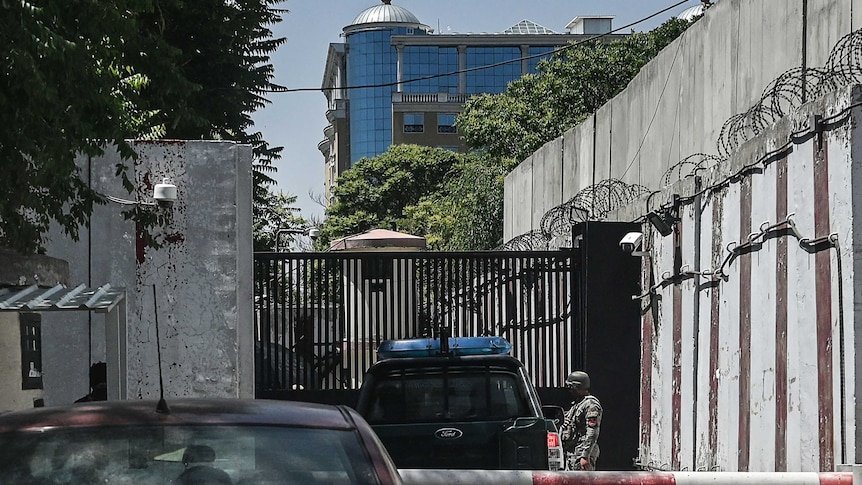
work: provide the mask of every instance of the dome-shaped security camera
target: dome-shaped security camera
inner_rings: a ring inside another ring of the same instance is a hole
[[[164,205],[171,205],[177,198],[177,186],[170,183],[168,178],[164,178],[162,183],[155,185],[153,192],[153,199],[158,203]]]

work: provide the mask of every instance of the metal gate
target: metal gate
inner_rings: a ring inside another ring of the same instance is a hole
[[[263,391],[358,389],[365,371],[376,359],[376,350],[381,341],[391,338],[438,337],[443,329],[453,336],[501,335],[513,343],[513,352],[526,366],[538,387],[557,387],[576,362],[577,342],[583,340],[577,329],[576,261],[571,250],[539,252],[474,252],[470,253],[430,252],[304,253],[255,253],[255,291],[256,389]]]

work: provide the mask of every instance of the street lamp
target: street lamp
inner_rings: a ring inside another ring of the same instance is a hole
[[[320,229],[313,226],[297,228],[290,228],[278,229],[275,234],[275,251],[280,253],[280,243],[282,234],[290,234],[305,235],[309,237],[313,240],[316,240],[320,234]]]

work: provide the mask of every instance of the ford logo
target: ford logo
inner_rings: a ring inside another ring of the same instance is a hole
[[[436,431],[435,435],[438,439],[449,440],[456,439],[460,438],[463,434],[461,430],[454,428],[441,428]]]

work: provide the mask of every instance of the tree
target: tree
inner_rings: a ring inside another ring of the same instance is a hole
[[[0,153],[5,165],[0,187],[6,197],[0,199],[0,244],[26,253],[44,252],[43,237],[53,220],[75,240],[81,225],[88,225],[93,206],[106,200],[83,183],[75,163],[76,155],[99,156],[107,146],[115,146],[126,161],[136,156],[126,139],[167,136],[191,139],[218,138],[253,144],[255,156],[255,202],[268,201],[271,163],[280,156],[281,147],[269,147],[258,132],[249,133],[251,112],[265,105],[264,93],[274,87],[269,56],[285,39],[273,39],[266,25],[280,21],[279,12],[271,7],[279,0],[209,0],[198,2],[182,0],[116,0],[110,1],[0,0],[0,120],[5,128],[0,133]],[[135,209],[125,214],[145,225],[156,222],[151,212]],[[121,165],[117,171],[127,189],[133,187]]]
[[[512,82],[504,93],[472,97],[457,121],[458,129],[475,152],[467,155],[408,145],[394,146],[378,157],[362,160],[340,178],[335,193],[337,202],[330,207],[321,242],[378,227],[388,227],[425,237],[429,247],[438,250],[479,250],[495,248],[502,243],[503,185],[506,174],[520,162],[547,142],[583,120],[623,89],[644,65],[689,26],[688,22],[674,19],[648,33],[638,33],[610,43],[594,42],[572,46],[554,55],[549,61],[540,63],[539,72]]]
[[[134,19],[127,14],[142,10],[149,2],[145,0],[77,1],[72,9],[67,2],[47,1],[30,3],[21,0],[0,2],[0,121],[0,157],[3,161],[3,174],[0,180],[0,244],[27,253],[43,251],[42,237],[54,219],[69,236],[77,239],[79,226],[87,223],[94,204],[103,202],[103,198],[89,189],[80,178],[75,162],[75,155],[99,156],[106,145],[116,145],[125,158],[134,156],[125,139],[152,131],[146,111],[137,110],[134,101],[147,80],[130,68],[125,56],[127,49],[141,46]]]
[[[270,102],[265,97],[265,92],[280,87],[272,82],[274,70],[269,57],[287,39],[274,37],[268,26],[279,23],[286,10],[273,8],[283,0],[175,0],[160,2],[158,8],[142,16],[141,23],[152,42],[153,50],[137,59],[136,63],[152,79],[141,94],[146,107],[157,112],[156,118],[165,128],[165,137],[177,139],[222,139],[252,145],[255,159],[254,182],[254,199],[257,204],[272,200],[267,187],[274,182],[268,173],[274,171],[273,161],[280,159],[283,147],[270,147],[259,132],[248,132],[254,126],[250,115]],[[157,55],[153,55],[159,48],[159,42],[168,44]]]
[[[336,200],[326,211],[327,216],[317,247],[326,247],[331,240],[377,228],[399,230],[399,223],[404,217],[405,208],[418,203],[422,197],[435,193],[442,187],[445,177],[456,164],[461,156],[448,150],[414,145],[393,145],[383,154],[369,159],[364,157],[339,177],[334,193]]]
[[[471,148],[481,150],[494,158],[521,161],[537,150],[545,143],[559,136],[585,119],[625,88],[643,66],[686,29],[691,23],[678,19],[672,19],[648,33],[635,33],[620,40],[611,42],[593,41],[581,44],[572,44],[567,48],[556,53],[547,61],[540,62],[537,74],[525,76],[509,84],[507,90],[501,94],[476,96],[470,99],[457,119],[458,130]]]
[[[288,239],[293,240],[294,236],[306,226],[306,222],[302,217],[297,215],[299,209],[295,207],[297,196],[280,192],[269,194],[264,202],[254,205],[253,230],[255,237],[253,243],[254,251],[274,251]],[[280,235],[281,230],[292,230],[291,235]]]
[[[464,157],[447,177],[441,190],[423,197],[417,204],[405,208],[405,219],[399,223],[408,233],[424,235],[429,248],[436,250],[453,251],[468,251],[492,249],[502,244],[503,199],[503,185],[505,176],[510,167],[485,156],[469,155]]]
[[[274,181],[269,174],[276,170],[272,163],[281,158],[282,147],[270,147],[259,131],[248,132],[254,126],[250,115],[270,102],[264,96],[267,91],[280,87],[272,82],[274,71],[268,57],[287,39],[274,37],[268,26],[281,22],[281,15],[287,10],[273,8],[283,0],[201,0],[191,1],[176,0],[160,3],[157,9],[142,15],[141,23],[152,42],[153,52],[160,51],[162,55],[145,55],[136,60],[140,69],[148,73],[152,80],[141,94],[144,105],[157,113],[155,117],[165,129],[164,137],[178,139],[221,139],[252,145],[254,160],[253,183],[254,219],[254,250],[274,250],[274,235],[270,232],[283,224],[302,223],[299,216],[284,217],[294,209],[296,197],[271,191]],[[159,42],[166,43],[167,47],[157,48]]]

